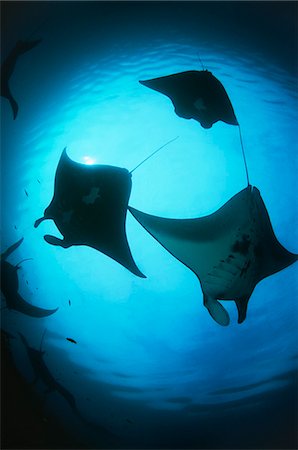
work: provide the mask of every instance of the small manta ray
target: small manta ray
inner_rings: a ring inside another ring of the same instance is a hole
[[[14,70],[17,59],[23,54],[33,48],[41,42],[41,38],[37,40],[29,41],[25,41],[19,40],[8,56],[2,64],[1,67],[1,96],[7,98],[12,108],[13,114],[13,118],[16,119],[18,111],[18,105],[16,101],[10,91],[9,82]]]
[[[44,216],[34,222],[35,229],[43,220],[52,219],[64,238],[60,239],[50,235],[45,235],[44,238],[47,243],[65,248],[76,245],[84,245],[92,247],[110,257],[139,277],[145,278],[136,265],[132,256],[127,239],[125,225],[128,203],[131,190],[131,173],[126,169],[105,165],[84,165],[71,160],[64,149],[57,168],[55,178],[54,196],[50,204],[44,211]]]
[[[45,351],[42,351],[42,344],[46,331],[45,329],[41,342],[39,351],[29,345],[25,337],[20,333],[18,333],[25,348],[34,373],[34,378],[31,384],[35,384],[39,379],[46,387],[45,396],[52,392],[57,392],[66,400],[76,417],[86,426],[93,430],[95,429],[99,432],[103,438],[111,441],[115,439],[114,435],[107,429],[97,423],[91,422],[83,417],[77,406],[75,398],[68,390],[57,381],[51,373],[44,360]]]
[[[56,312],[59,308],[53,309],[43,309],[30,304],[25,301],[18,292],[19,284],[17,272],[20,268],[20,265],[24,260],[20,262],[15,266],[14,266],[6,261],[7,257],[18,248],[23,241],[24,238],[22,238],[11,246],[3,253],[1,255],[0,265],[1,267],[1,290],[5,298],[6,302],[6,306],[9,310],[11,309],[15,310],[32,317],[43,317],[48,316]]]
[[[44,360],[44,356],[45,352],[41,350],[42,344],[42,340],[39,351],[30,346],[29,345],[25,337],[19,332],[22,342],[26,349],[28,357],[34,372],[34,379],[31,384],[35,384],[39,379],[43,382],[47,388],[45,392],[46,395],[51,392],[57,391],[67,401],[75,415],[81,420],[89,424],[82,416],[76,405],[75,397],[55,379],[49,370]],[[43,335],[44,338],[45,331]]]
[[[234,125],[238,124],[231,102],[223,86],[217,78],[208,70],[198,71],[192,70],[148,80],[140,81],[141,84],[165,95],[169,97],[174,106],[176,114],[180,117],[187,119],[193,119],[199,122],[203,128],[211,128],[214,123],[218,121],[222,121],[228,124]]]
[[[130,207],[130,211],[143,227],[167,250],[196,274],[201,284],[204,305],[217,323],[224,326],[228,325],[230,320],[227,312],[218,300],[234,300],[238,310],[238,323],[242,323],[245,319],[249,299],[257,283],[263,279],[287,267],[297,261],[298,255],[289,252],[279,243],[274,233],[267,210],[258,189],[250,185],[235,195],[217,211],[210,215],[201,218],[189,219],[172,219],[159,217],[147,214]]]

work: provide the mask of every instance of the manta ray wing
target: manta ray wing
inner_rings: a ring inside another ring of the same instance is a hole
[[[296,261],[298,256],[287,251],[277,240],[274,234],[266,208],[257,188],[249,186],[234,196],[218,210],[212,214],[201,218],[191,219],[170,219],[150,215],[129,207],[130,211],[143,227],[166,249],[176,258],[192,270],[198,277],[202,286],[204,304],[213,318],[221,325],[229,325],[229,315],[218,300],[235,300],[237,306],[239,324],[245,320],[248,301],[257,283],[264,278],[283,269]]]
[[[1,254],[1,260],[4,260],[20,246],[24,239],[25,238],[22,238],[14,244],[9,247],[6,251]]]
[[[48,316],[54,314],[59,308],[52,309],[48,309],[40,308],[29,303],[25,301],[19,293],[15,293],[13,297],[7,302],[7,306],[9,309],[13,309],[17,311],[32,317],[40,318]]]
[[[13,113],[13,118],[16,119],[19,110],[18,105],[11,92],[9,84],[9,81],[14,71],[16,63],[19,57],[20,56],[33,48],[41,42],[41,38],[37,40],[29,41],[18,41],[1,66],[1,96],[8,99],[10,103]]]
[[[149,80],[140,81],[141,84],[161,93],[169,97],[174,105],[175,111],[178,116],[187,119],[193,119],[199,122],[205,128],[210,128],[215,122],[220,121],[233,125],[239,125],[230,100],[223,86],[220,82],[210,71],[205,70],[203,71],[188,71]]]
[[[1,291],[5,297],[6,303],[7,308],[15,310],[32,317],[45,317],[54,313],[59,309],[46,309],[40,308],[29,303],[24,300],[22,296],[18,293],[19,286],[18,273],[19,265],[15,266],[6,261],[6,258],[20,246],[24,239],[22,238],[7,249],[1,256],[0,266],[1,270]]]
[[[35,228],[45,219],[52,219],[65,239],[60,239],[46,234],[45,239],[48,243],[66,248],[75,245],[84,245],[89,246],[107,255],[125,267],[138,277],[145,277],[138,268],[132,256],[127,239],[125,225],[128,203],[131,190],[131,174],[125,169],[111,166],[99,165],[84,165],[71,160],[64,149],[56,171],[54,195],[50,204],[46,209],[43,217],[35,222]]]

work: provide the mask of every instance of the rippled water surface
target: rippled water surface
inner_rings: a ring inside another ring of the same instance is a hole
[[[2,245],[3,249],[24,235],[24,244],[9,258],[12,263],[30,257],[19,272],[20,292],[33,304],[48,308],[60,307],[57,313],[45,319],[33,319],[14,312],[2,311],[2,325],[12,334],[21,329],[33,347],[39,348],[43,331],[47,329],[43,344],[46,362],[50,370],[75,397],[81,413],[88,420],[103,426],[118,437],[117,446],[219,448],[252,448],[256,441],[260,448],[268,448],[270,426],[264,425],[264,440],[251,436],[242,419],[257,429],[255,417],[276,407],[274,401],[296,383],[297,357],[298,292],[297,266],[293,265],[258,284],[249,302],[247,320],[239,326],[234,302],[224,302],[231,318],[230,327],[219,327],[204,309],[200,285],[194,274],[168,253],[128,213],[127,236],[135,261],[147,279],[137,278],[113,260],[89,247],[62,248],[49,246],[42,237],[48,233],[60,236],[53,222],[47,221],[34,230],[33,222],[42,215],[52,198],[55,172],[63,147],[74,161],[120,166],[131,170],[156,149],[175,137],[180,137],[133,172],[130,205],[148,213],[168,217],[184,218],[199,217],[213,212],[246,185],[238,128],[219,122],[207,131],[193,120],[187,121],[175,115],[173,106],[168,98],[139,84],[138,80],[147,79],[187,70],[201,70],[200,60],[225,86],[241,127],[251,183],[260,189],[278,239],[290,251],[298,253],[297,215],[297,126],[297,84],[295,75],[254,41],[237,42],[229,26],[220,38],[192,25],[188,33],[171,21],[161,33],[141,25],[145,20],[139,12],[140,26],[119,37],[125,19],[118,16],[119,28],[115,24],[115,37],[109,28],[97,28],[94,14],[81,6],[68,15],[68,22],[62,26],[64,16],[51,17],[44,27],[44,41],[19,61],[12,85],[20,106],[19,118],[13,123],[8,103],[2,100]],[[102,447],[99,431],[85,429],[63,398],[55,393],[47,395],[45,410],[56,414],[67,427],[74,428],[87,445]],[[32,379],[32,370],[19,339],[11,342],[17,364],[26,380]],[[227,429],[239,436],[238,441],[221,435]],[[72,345],[65,337],[71,337],[79,343]],[[44,387],[38,383],[35,388],[42,394]],[[100,4],[92,8],[100,15]]]

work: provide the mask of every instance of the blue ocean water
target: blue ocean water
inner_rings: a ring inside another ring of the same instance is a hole
[[[137,81],[187,70],[201,70],[200,60],[222,82],[230,98],[241,127],[251,183],[260,189],[278,239],[289,251],[298,253],[297,154],[297,81],[294,73],[254,40],[237,41],[227,26],[213,34],[207,26],[201,28],[193,21],[187,33],[177,20],[166,21],[162,15],[167,5],[161,4],[158,19],[166,27],[149,27],[140,7],[131,21],[115,10],[130,11],[134,6],[115,4],[114,30],[109,28],[113,11],[106,12],[107,4],[70,4],[57,15],[52,7],[39,15],[49,19],[37,34],[44,42],[19,60],[11,84],[20,107],[18,119],[13,121],[8,103],[2,99],[2,197],[1,250],[24,237],[23,245],[8,259],[12,264],[29,257],[19,272],[20,292],[31,304],[46,308],[60,308],[55,314],[44,319],[34,319],[12,311],[2,310],[2,327],[14,335],[21,330],[33,347],[39,348],[44,330],[47,330],[42,345],[49,370],[74,396],[82,416],[95,425],[91,430],[74,414],[65,399],[56,393],[47,394],[44,414],[55,414],[64,426],[89,446],[100,448],[111,445],[104,441],[96,425],[104,427],[116,437],[116,447],[163,448],[269,448],[272,423],[265,420],[261,427],[258,421],[290,391],[294,402],[296,396],[298,297],[297,266],[293,265],[258,284],[249,302],[247,320],[239,326],[234,302],[224,302],[231,318],[230,327],[221,327],[214,322],[203,305],[201,287],[194,274],[168,253],[128,213],[127,236],[135,261],[147,279],[137,278],[113,260],[89,247],[58,248],[48,245],[42,237],[46,234],[60,235],[54,223],[49,220],[36,229],[32,226],[52,200],[56,167],[63,149],[76,161],[88,164],[105,164],[132,169],[152,152],[174,137],[179,137],[133,173],[130,205],[148,213],[165,217],[187,218],[204,216],[215,211],[246,185],[238,128],[219,122],[206,131],[196,121],[178,118],[168,98],[144,87]],[[27,381],[33,380],[33,373],[21,341],[15,338],[11,343],[17,366]],[[10,42],[21,31],[28,33],[32,22],[24,20],[22,27],[9,34]],[[293,434],[280,421],[280,442],[288,442],[285,433]],[[108,16],[105,26],[99,27],[96,19]],[[43,396],[44,386],[40,382],[35,388]],[[66,336],[76,339],[77,345],[67,341]]]

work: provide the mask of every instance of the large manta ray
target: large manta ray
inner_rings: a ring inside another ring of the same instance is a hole
[[[191,219],[168,219],[147,214],[130,207],[130,211],[143,227],[167,250],[196,274],[200,281],[203,293],[203,302],[213,319],[221,325],[229,325],[229,315],[225,309],[218,300],[234,300],[238,310],[238,323],[242,323],[246,319],[247,304],[257,283],[263,279],[283,269],[297,261],[298,255],[289,252],[278,242],[273,230],[267,210],[258,189],[249,185],[246,189],[239,192],[218,210],[212,214],[201,218]]]
[[[41,42],[41,38],[37,40],[29,41],[18,41],[1,66],[1,96],[7,98],[12,108],[13,114],[13,118],[16,119],[18,111],[18,105],[11,92],[9,84],[10,79],[14,71],[16,63],[18,59],[21,55],[35,47],[35,46]]]
[[[169,97],[174,105],[175,111],[178,116],[187,119],[194,119],[200,123],[203,128],[210,128],[216,121],[222,121],[232,125],[239,125],[230,100],[223,86],[217,78],[207,69],[202,71],[187,71],[157,78],[141,81],[141,84],[161,93]]]
[[[18,248],[23,241],[23,238],[8,248],[5,252],[1,254],[0,267],[1,265],[1,291],[5,297],[6,303],[6,307],[20,312],[29,316],[39,318],[48,316],[56,312],[59,308],[53,309],[43,309],[26,302],[18,292],[19,284],[17,272],[20,268],[20,262],[15,266],[6,261],[6,258],[14,251]]]
[[[86,245],[98,250],[124,266],[134,274],[140,277],[145,277],[139,270],[134,261],[127,241],[125,225],[128,203],[132,185],[130,172],[122,168],[104,165],[84,165],[71,160],[64,149],[56,171],[54,195],[50,205],[44,210],[44,216],[36,221],[34,226],[37,227],[43,220],[52,219],[64,238],[60,239],[50,235],[45,235],[44,239],[50,244],[67,248],[74,245]]]

